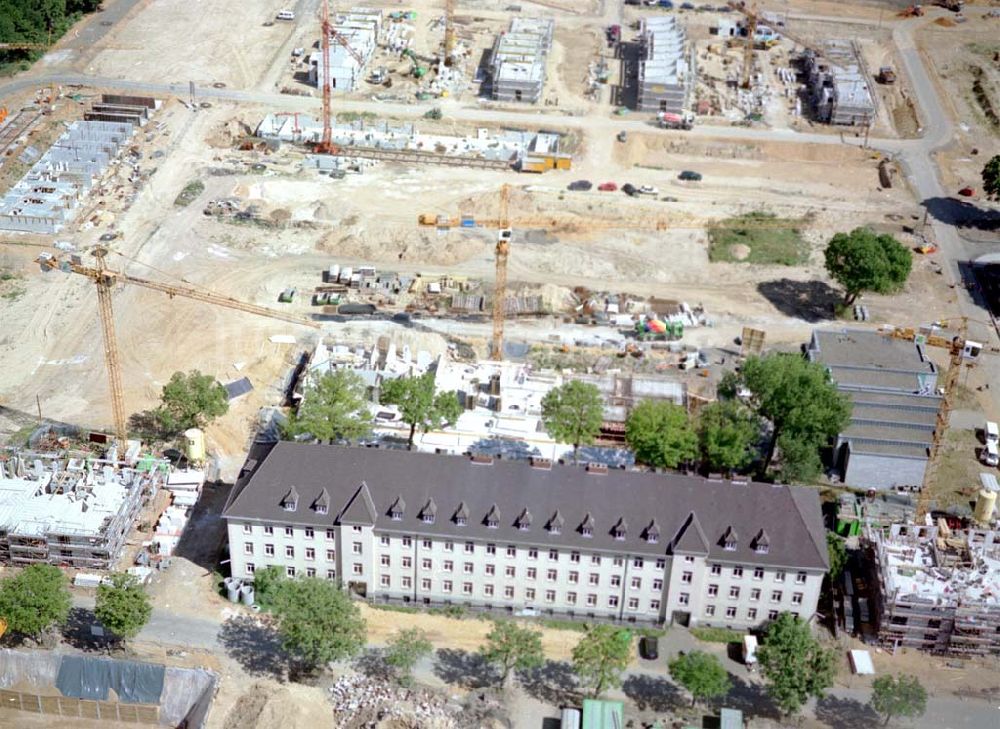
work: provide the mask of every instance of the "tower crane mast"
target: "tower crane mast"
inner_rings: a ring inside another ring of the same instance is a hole
[[[127,283],[162,292],[172,298],[176,296],[235,310],[314,328],[321,327],[318,323],[308,319],[246,302],[188,285],[178,286],[142,278],[109,268],[106,262],[107,248],[98,247],[92,250],[97,262],[95,266],[86,266],[78,256],[62,259],[50,254],[42,254],[37,260],[43,270],[57,269],[87,277],[96,284],[97,289],[99,317],[102,329],[105,361],[109,382],[115,435],[121,445],[126,443],[127,435],[123,379],[115,328],[112,296],[115,285]]]

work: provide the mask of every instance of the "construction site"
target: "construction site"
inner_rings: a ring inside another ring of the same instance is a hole
[[[70,423],[127,443],[136,418],[155,408],[172,373],[197,370],[231,386],[229,412],[205,427],[206,466],[194,474],[22,448],[0,462],[1,559],[17,565],[45,562],[98,575],[119,565],[165,585],[156,600],[216,621],[222,609],[209,582],[215,561],[192,566],[183,536],[202,530],[198,508],[215,481],[232,482],[258,434],[274,437],[316,378],[334,369],[353,369],[368,386],[378,439],[400,446],[409,434],[396,409],[376,405],[379,384],[393,377],[434,372],[436,392],[461,392],[464,411],[454,426],[415,434],[416,450],[558,460],[570,451],[541,428],[540,399],[559,384],[575,380],[596,384],[606,404],[600,437],[583,455],[614,468],[634,464],[623,442],[626,415],[644,398],[675,402],[693,414],[717,397],[716,385],[750,353],[808,350],[814,330],[856,328],[914,349],[929,336],[949,345],[928,349],[938,379],[915,385],[918,365],[872,359],[828,361],[832,378],[856,409],[820,479],[824,488],[853,495],[851,523],[878,522],[867,538],[883,606],[867,621],[880,644],[982,656],[997,648],[974,624],[997,619],[992,516],[972,525],[981,469],[976,422],[1000,416],[988,385],[997,375],[994,318],[978,306],[963,264],[995,243],[995,232],[970,222],[996,208],[979,193],[978,173],[996,141],[998,19],[984,6],[924,8],[922,15],[883,3],[838,5],[820,0],[685,7],[549,0],[522,4],[437,0],[360,6],[221,0],[211,9],[177,0],[136,4],[117,15],[115,0],[28,69],[1,81],[0,162],[0,434],[16,439],[46,423]],[[867,293],[851,308],[825,266],[824,250],[832,235],[864,226],[893,236],[914,252],[909,282],[892,294]],[[263,727],[295,701],[283,693],[257,718],[238,709],[255,686],[241,672],[209,725]],[[952,368],[954,336],[983,344],[983,358]],[[926,524],[945,510],[964,520],[947,533]],[[516,716],[538,716],[535,703],[512,708]],[[159,462],[172,442],[147,446]],[[337,701],[356,695],[347,680]],[[954,198],[968,184],[976,196]]]
[[[951,530],[943,518],[934,526],[896,524],[886,529],[868,528],[864,535],[864,543],[872,558],[872,576],[877,586],[873,603],[880,644],[892,651],[904,646],[950,655],[987,655],[1000,653],[1000,541],[995,531],[975,528]],[[988,491],[984,498],[992,512],[996,499],[996,491]],[[981,517],[986,515],[985,506],[981,506]]]

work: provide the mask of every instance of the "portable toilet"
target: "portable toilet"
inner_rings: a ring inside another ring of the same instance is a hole
[[[188,460],[192,462],[201,462],[205,460],[206,456],[206,452],[205,435],[203,431],[197,428],[192,428],[184,431],[185,443],[185,454]]]

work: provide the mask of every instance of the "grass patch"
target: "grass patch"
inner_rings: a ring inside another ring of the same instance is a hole
[[[547,618],[536,621],[541,627],[554,630],[566,630],[578,632],[585,632],[588,627],[588,623],[570,620],[549,618]]]
[[[934,508],[945,509],[958,508],[961,513],[969,513],[970,509],[969,504],[979,486],[979,473],[985,469],[977,459],[977,452],[983,447],[974,430],[949,428],[942,444],[936,469],[929,485],[931,503]]]
[[[721,226],[709,228],[709,261],[714,262],[738,262],[755,264],[795,266],[806,263],[809,255],[809,249],[798,227],[772,227],[783,223],[792,224],[805,224],[805,220],[778,219],[773,213],[755,212],[728,219]]]
[[[424,608],[416,606],[400,605],[386,603],[370,602],[369,605],[372,609],[409,614],[420,614],[437,615],[459,620],[466,619],[472,617],[479,619],[479,616],[472,616],[464,606],[460,605],[453,605],[442,607],[434,607]]]
[[[18,274],[8,269],[0,269],[0,298],[9,301],[15,301],[21,297],[25,292],[25,288],[21,283],[21,276]]]
[[[199,180],[194,180],[186,185],[178,196],[174,199],[174,205],[181,207],[185,207],[195,200],[205,189],[204,183]]]
[[[726,643],[741,643],[744,633],[726,628],[704,627],[697,628],[691,628],[690,633],[697,639],[705,642]]]

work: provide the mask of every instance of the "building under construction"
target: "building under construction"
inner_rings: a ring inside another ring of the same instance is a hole
[[[817,119],[822,122],[839,125],[855,125],[866,126],[874,123],[876,116],[875,96],[871,79],[863,67],[859,53],[854,43],[843,40],[830,40],[823,46],[822,55],[810,50],[805,51],[804,60],[811,100],[816,111]]]
[[[21,565],[45,563],[91,570],[111,570],[121,555],[126,539],[147,499],[155,494],[164,477],[158,463],[153,461],[145,467],[126,467],[109,461],[90,458],[36,453],[16,453],[0,460],[0,562]]]
[[[863,542],[871,557],[874,620],[879,642],[888,648],[907,646],[944,654],[975,655],[1000,654],[1000,531],[974,529],[952,530],[941,519],[936,526],[894,525],[885,530],[867,526]]]
[[[554,31],[554,20],[545,18],[513,18],[507,32],[499,34],[495,42],[490,61],[491,95],[493,99],[501,101],[519,101],[536,103],[541,99],[546,78],[546,67]]]
[[[681,114],[690,107],[696,76],[694,48],[688,41],[684,27],[678,21],[675,15],[644,18],[640,24],[641,58],[637,66],[638,109],[645,111],[654,111]]]

